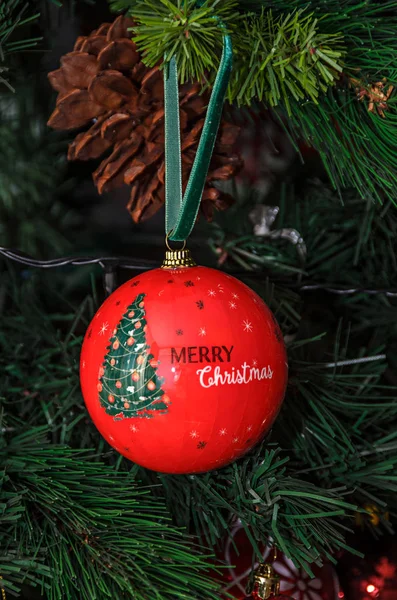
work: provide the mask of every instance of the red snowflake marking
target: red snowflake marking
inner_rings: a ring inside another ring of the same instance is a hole
[[[197,307],[201,310],[204,308],[204,302],[201,300],[196,302]]]
[[[201,450],[205,448],[207,444],[207,442],[205,441],[200,441],[197,445],[197,449]]]
[[[183,330],[181,329],[177,329],[176,331],[176,335],[180,336],[183,335]]]
[[[119,306],[121,303],[121,301],[117,301],[116,304],[116,306]]]
[[[140,284],[139,280],[137,281],[136,281],[131,284],[131,287],[135,287]]]
[[[194,286],[194,282],[190,280],[187,281],[185,281],[184,284],[186,287],[192,287]]]

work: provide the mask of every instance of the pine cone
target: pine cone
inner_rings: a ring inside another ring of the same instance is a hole
[[[73,51],[62,57],[60,69],[49,73],[49,79],[53,88],[59,92],[55,109],[48,122],[49,126],[61,130],[90,128],[78,134],[69,147],[68,158],[72,160],[88,160],[106,156],[92,176],[100,194],[126,183],[132,187],[128,208],[135,222],[149,218],[163,205],[165,197],[164,178],[164,111],[163,76],[157,67],[150,69],[144,65],[128,30],[134,23],[131,18],[120,16],[112,24],[105,23],[86,37],[78,37]],[[214,181],[230,179],[241,166],[241,158],[232,151],[239,129],[222,119],[202,199],[201,209],[208,221],[212,218],[213,208],[223,209],[231,204],[232,198],[213,186]],[[185,186],[192,166],[203,126],[209,94],[201,94],[200,84],[187,84],[180,87],[180,109],[183,181]]]

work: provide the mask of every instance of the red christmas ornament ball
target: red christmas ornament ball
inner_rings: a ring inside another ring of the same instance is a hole
[[[223,466],[240,457],[259,441],[274,422],[283,400],[287,381],[286,351],[279,327],[272,313],[258,295],[241,282],[230,276],[209,268],[197,266],[177,269],[155,269],[128,281],[114,292],[98,310],[86,334],[81,355],[81,384],[84,398],[92,419],[105,439],[124,456],[147,468],[166,473],[187,473],[202,472]]]

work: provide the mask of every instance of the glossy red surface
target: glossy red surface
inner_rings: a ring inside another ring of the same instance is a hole
[[[107,299],[95,315],[85,337],[81,355],[81,385],[86,405],[95,424],[108,443],[129,459],[147,468],[166,473],[189,473],[206,471],[220,467],[240,457],[256,443],[272,425],[281,406],[287,382],[287,358],[281,332],[271,312],[257,294],[235,278],[205,267],[189,267],[176,270],[157,269],[141,275],[124,284]]]

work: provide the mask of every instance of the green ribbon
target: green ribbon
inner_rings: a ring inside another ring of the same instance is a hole
[[[183,241],[187,239],[193,229],[197,216],[221,117],[224,101],[232,67],[232,44],[229,34],[223,34],[223,50],[220,64],[209,103],[201,137],[184,196],[182,194],[181,144],[180,135],[178,81],[176,62],[174,56],[164,70],[165,120],[165,201],[166,209],[165,226],[168,239],[175,241]]]

